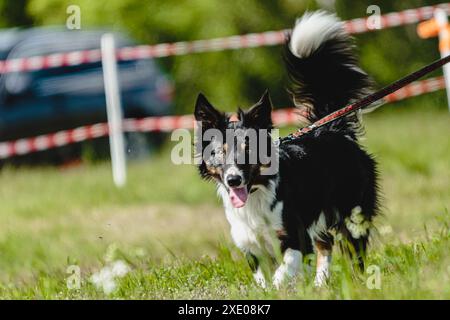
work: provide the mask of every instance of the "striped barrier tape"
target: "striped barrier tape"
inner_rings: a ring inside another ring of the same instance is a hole
[[[423,94],[428,93],[434,92],[445,88],[446,86],[444,76],[439,77],[431,78],[424,80],[415,82],[398,90],[398,91],[385,97],[384,100],[387,103],[398,101],[408,98],[418,96]]]
[[[189,54],[194,53],[207,52],[278,45],[284,43],[286,30],[272,31],[204,40],[176,42],[177,43],[165,43],[153,45],[144,45],[133,47],[125,47],[117,50],[117,58],[122,61],[164,57]],[[100,49],[94,49],[90,50],[78,51],[63,53],[57,53],[46,56],[37,56],[0,61],[0,74],[15,72],[19,72],[34,71],[56,67],[73,66],[101,61],[101,56]],[[383,29],[415,23],[432,18],[435,8],[440,8],[450,14],[450,3],[444,3],[434,6],[429,6],[385,14],[380,17],[380,29]],[[351,20],[345,22],[345,28],[349,33],[354,34],[377,30],[368,25],[369,18],[360,18]]]
[[[41,151],[93,139],[108,136],[108,123],[97,123],[99,124],[90,125],[29,138],[25,138],[13,141],[0,142],[0,159],[4,159],[19,155],[24,155],[34,152]],[[192,115],[177,116],[150,117],[139,119],[125,119],[123,123],[123,130],[126,132],[170,132],[176,129],[192,129],[194,126],[194,119]],[[445,88],[445,82],[443,76],[415,82],[386,97],[384,102],[393,102],[435,91]],[[272,116],[273,122],[277,126],[296,124],[299,122],[299,110],[294,108],[287,108],[273,111]]]

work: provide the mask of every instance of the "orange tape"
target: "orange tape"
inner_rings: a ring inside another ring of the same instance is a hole
[[[433,19],[420,23],[417,28],[418,35],[422,38],[425,39],[438,36],[441,30],[441,28],[434,18]],[[447,23],[446,30],[448,32],[445,32],[440,36],[439,47],[440,52],[446,52],[450,51],[450,27]]]
[[[440,29],[438,23],[434,20],[436,19],[433,19],[426,21],[419,24],[417,28],[418,35],[422,38],[425,39],[433,37],[436,37],[439,33]]]

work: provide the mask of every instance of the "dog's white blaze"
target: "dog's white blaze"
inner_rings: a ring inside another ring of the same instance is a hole
[[[230,202],[229,195],[226,189],[223,185],[219,185],[218,192],[222,198],[227,219],[231,227],[231,235],[235,244],[244,252],[249,252],[255,255],[259,255],[267,252],[273,255],[275,246],[279,246],[279,242],[276,236],[276,231],[282,229],[282,218],[283,202],[278,202],[271,211],[271,205],[275,199],[275,193],[278,183],[278,179],[275,180],[271,180],[268,187],[260,186],[254,192],[250,194],[244,207],[240,208],[234,208]]]
[[[288,248],[285,252],[283,257],[283,261],[281,265],[277,269],[273,277],[273,285],[278,289],[287,281],[292,278],[296,276],[299,271],[302,264],[302,254],[300,251]]]
[[[236,175],[242,177],[243,177],[243,173],[242,172],[238,167],[234,166],[230,166],[224,173],[224,179],[225,183],[227,181],[227,177],[231,175]]]
[[[299,58],[304,58],[310,56],[313,52],[319,48],[321,44],[332,38],[335,38],[344,33],[343,24],[334,14],[329,14],[322,11],[304,14],[301,18],[296,21],[296,24],[292,33],[289,46],[292,53]]]
[[[327,233],[328,229],[326,222],[326,219],[324,213],[322,212],[317,220],[313,222],[311,226],[307,229],[307,231],[312,241],[313,240],[320,240],[322,235]]]
[[[315,280],[314,282],[315,286],[320,287],[325,285],[328,278],[329,278],[330,274],[331,255],[320,255],[317,262],[318,266],[316,273]]]

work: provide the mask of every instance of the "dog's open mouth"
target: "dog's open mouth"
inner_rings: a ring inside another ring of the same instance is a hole
[[[234,208],[240,208],[244,206],[248,198],[248,194],[247,185],[243,187],[233,188],[229,188],[229,194],[230,200]]]

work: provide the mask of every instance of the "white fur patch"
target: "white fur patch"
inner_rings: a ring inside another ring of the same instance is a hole
[[[231,227],[231,235],[235,243],[242,251],[251,253],[257,256],[266,252],[272,255],[276,252],[275,248],[279,246],[279,242],[276,236],[276,231],[282,229],[282,218],[283,202],[277,202],[272,211],[271,206],[277,196],[275,194],[278,183],[278,179],[270,181],[269,187],[258,186],[257,190],[250,194],[244,207],[240,208],[234,208],[231,204],[227,190],[223,185],[219,185],[218,192],[222,198],[227,219]]]
[[[283,261],[281,265],[277,269],[273,277],[273,285],[278,289],[285,283],[290,279],[296,276],[300,269],[302,262],[302,252],[288,248],[285,252],[283,257]]]
[[[319,11],[312,13],[306,13],[296,21],[296,24],[292,33],[289,46],[292,53],[299,58],[304,58],[310,56],[313,52],[319,48],[321,44],[332,38],[338,37],[344,33],[343,23],[333,14],[329,14],[323,11]]]
[[[320,240],[322,235],[327,233],[328,229],[326,222],[326,219],[324,213],[322,212],[317,220],[313,222],[311,226],[307,229],[307,231],[312,241],[313,240]]]
[[[316,273],[314,284],[317,287],[321,287],[325,285],[327,280],[328,279],[330,275],[331,255],[321,255],[318,257]]]
[[[237,176],[243,177],[243,174],[241,170],[235,166],[230,166],[224,173],[224,180],[228,187],[227,179],[228,180],[229,175],[234,176],[232,175]]]
[[[361,207],[357,206],[352,211],[351,216],[346,218],[345,221],[346,226],[353,238],[358,239],[368,234],[368,230],[370,229],[371,225],[370,221],[365,220],[365,218],[363,214],[362,215]]]
[[[259,266],[257,270],[253,275],[254,279],[257,284],[261,287],[265,289],[266,287],[266,282],[265,277],[260,267]]]

